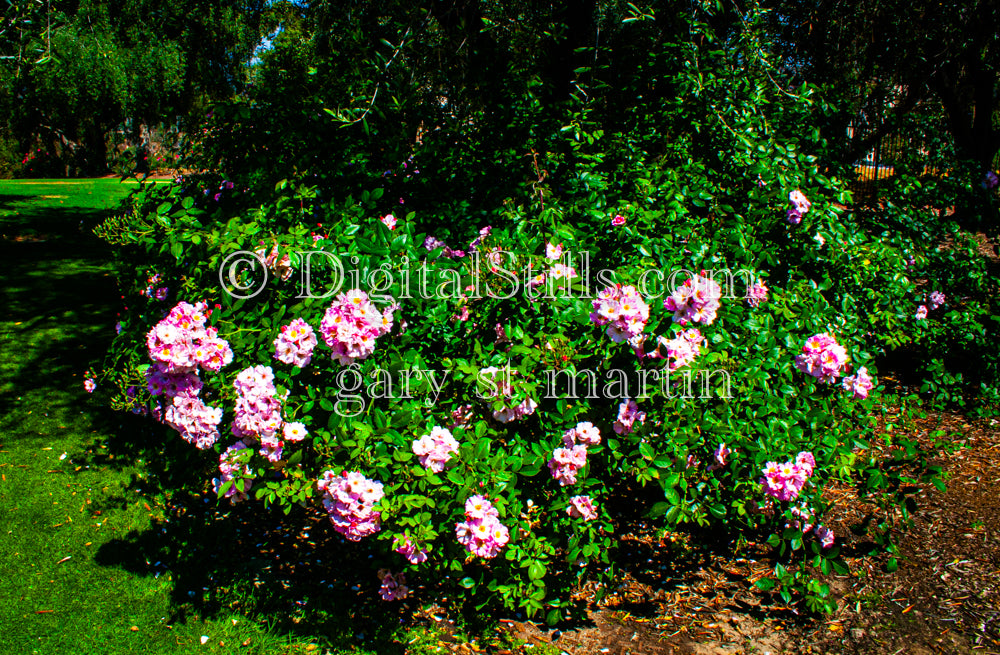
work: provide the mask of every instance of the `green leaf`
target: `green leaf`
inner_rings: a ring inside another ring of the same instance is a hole
[[[759,589],[763,591],[770,591],[775,588],[776,584],[775,580],[771,578],[761,578],[755,582],[755,586]]]
[[[639,446],[639,451],[641,455],[647,459],[653,459],[655,454],[653,449],[647,442],[642,442]]]

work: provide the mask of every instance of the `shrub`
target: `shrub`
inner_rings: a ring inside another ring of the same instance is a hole
[[[158,417],[205,450],[206,477],[222,500],[325,513],[350,550],[370,556],[385,598],[401,598],[416,579],[459,590],[479,609],[494,601],[557,621],[578,611],[568,596],[575,582],[592,577],[607,582],[618,568],[615,534],[650,518],[664,531],[685,524],[719,527],[738,542],[767,542],[781,553],[772,587],[789,603],[796,593],[814,609],[832,608],[821,575],[846,570],[826,520],[825,488],[834,482],[852,485],[877,504],[907,517],[905,463],[923,461],[914,443],[885,457],[870,414],[881,392],[872,351],[901,333],[900,299],[913,291],[900,241],[868,234],[841,205],[850,198],[842,183],[818,172],[818,130],[776,134],[770,127],[808,115],[814,99],[810,89],[777,90],[750,36],[723,40],[695,16],[661,20],[636,9],[610,33],[600,70],[580,72],[564,102],[542,102],[552,90],[526,61],[498,115],[481,111],[422,138],[390,169],[373,156],[336,160],[374,147],[407,116],[405,106],[350,120],[330,161],[306,163],[298,156],[327,144],[325,131],[296,131],[271,163],[236,148],[231,136],[267,132],[268,110],[247,105],[216,110],[231,169],[223,176],[144,187],[98,233],[117,247],[127,306],[103,377],[119,389],[113,403]],[[518,38],[533,38],[538,53],[549,38],[529,25]],[[189,318],[195,337],[160,327]],[[404,101],[427,91],[420,85],[399,90]],[[649,80],[670,90],[644,96]],[[389,143],[387,158],[411,146]],[[150,294],[153,274],[167,290]]]

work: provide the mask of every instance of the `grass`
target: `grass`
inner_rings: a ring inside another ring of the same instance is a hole
[[[116,453],[115,443],[128,442],[138,425],[106,411],[82,389],[83,373],[112,339],[118,296],[105,249],[88,231],[129,189],[114,179],[76,181],[0,181],[0,246],[4,311],[0,323],[0,519],[0,653],[183,653],[197,648],[200,653],[249,653],[305,652],[308,641],[295,641],[235,612],[217,612],[207,621],[177,603],[176,573],[134,551],[127,558],[130,536],[162,529],[155,518],[163,512],[162,500],[145,493],[140,482],[147,474],[146,461]]]

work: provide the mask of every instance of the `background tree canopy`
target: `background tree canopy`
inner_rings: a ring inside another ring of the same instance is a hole
[[[4,133],[18,144],[20,153],[35,148],[60,151],[64,168],[53,172],[104,173],[107,169],[107,144],[111,130],[126,127],[137,138],[141,126],[175,121],[177,117],[199,113],[212,101],[229,98],[243,89],[250,59],[259,42],[267,5],[265,1],[156,3],[144,1],[78,2],[7,0],[0,31],[0,105],[6,118]]]
[[[622,21],[641,20],[644,11],[632,3],[573,0],[565,2],[494,2],[463,0],[428,3],[242,0],[208,3],[86,0],[82,2],[7,0],[0,29],[0,104],[6,116],[3,159],[10,160],[40,146],[66,153],[51,173],[104,172],[112,130],[139,141],[140,127],[185,117],[184,134],[196,135],[210,105],[219,101],[263,108],[264,121],[304,120],[321,131],[331,127],[322,109],[334,110],[340,119],[377,127],[381,145],[373,157],[400,155],[386,151],[416,137],[417,129],[448,132],[475,116],[476,126],[503,125],[526,99],[550,107],[576,91],[573,84],[612,84],[641,65],[642,53],[620,38]],[[934,134],[951,159],[975,162],[981,171],[994,166],[1000,143],[997,126],[1000,4],[992,0],[971,2],[795,1],[763,2],[763,14],[735,2],[709,2],[711,27],[720,42],[752,36],[767,43],[775,80],[790,88],[806,81],[823,90],[826,105],[808,118],[829,141],[828,159],[850,165],[891,134],[903,133],[926,153]],[[609,114],[622,119],[635,97],[651,104],[672,91],[646,71],[650,87],[630,96],[600,92]],[[250,149],[258,153],[297,152],[297,137],[260,128]],[[689,29],[676,16],[698,10],[696,3],[684,8],[662,8],[652,22],[661,31]],[[225,142],[219,142],[214,157],[220,162]],[[384,118],[391,107],[393,125]]]

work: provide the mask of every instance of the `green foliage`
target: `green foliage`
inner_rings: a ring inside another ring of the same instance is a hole
[[[847,349],[854,370],[879,371],[876,358],[909,341],[907,237],[877,230],[844,208],[851,198],[842,181],[823,173],[817,153],[829,147],[806,119],[826,107],[811,87],[780,88],[752,22],[732,33],[718,33],[706,8],[680,14],[661,4],[589,4],[590,13],[466,4],[462,15],[406,4],[339,12],[318,4],[301,15],[263,60],[250,96],[218,107],[196,155],[218,173],[143,189],[98,234],[116,246],[127,307],[102,380],[118,389],[114,404],[139,409],[160,403],[142,390],[149,361],[145,335],[177,301],[209,302],[211,324],[232,347],[235,361],[218,374],[205,374],[202,398],[225,412],[223,432],[233,416],[235,375],[249,366],[272,366],[287,420],[305,423],[310,438],[286,448],[277,464],[254,454],[248,466],[220,495],[252,478],[252,500],[295,516],[301,506],[320,512],[316,480],[325,471],[357,471],[384,484],[380,533],[348,547],[376,567],[402,568],[392,544],[404,536],[430,551],[428,562],[405,567],[409,577],[441,586],[478,610],[497,602],[555,623],[580,611],[568,594],[574,583],[590,579],[608,582],[616,573],[616,534],[650,518],[665,530],[686,524],[721,528],[736,539],[772,543],[782,562],[775,575],[783,599],[804,598],[812,610],[832,610],[821,576],[844,568],[837,548],[823,548],[811,533],[789,527],[799,502],[820,522],[829,508],[822,491],[831,483],[851,485],[892,516],[907,512],[904,484],[936,472],[920,470],[924,453],[912,443],[890,453],[871,416],[882,387],[865,400],[799,372],[794,363],[807,337],[829,332]],[[638,376],[664,373],[663,362],[641,357],[591,322],[594,295],[611,282],[638,286],[651,307],[644,354],[681,331],[661,304],[673,271],[730,270],[735,278],[714,322],[699,326],[708,343],[696,363],[638,394]],[[372,356],[343,367],[321,346],[303,371],[274,361],[274,339],[294,317],[318,328],[331,299],[311,297],[303,288],[304,251],[327,252],[308,263],[314,295],[357,287],[398,301],[393,332],[378,339]],[[488,495],[512,537],[498,558],[472,558],[454,538],[467,498]],[[594,422],[603,435],[574,486],[560,487],[546,468],[565,431],[582,421]],[[805,451],[814,454],[817,468],[796,502],[765,502],[760,471]],[[527,280],[550,267],[545,244],[562,244],[579,274],[565,292],[533,298]],[[451,426],[460,449],[447,469],[437,474],[418,463],[411,444],[437,426]],[[531,398],[538,408],[517,422],[493,420],[499,402],[483,392],[483,368],[511,369],[511,407]],[[613,429],[619,403],[633,397],[649,417],[633,431]],[[575,394],[547,382],[590,370],[598,381],[592,393]],[[589,495],[599,506],[598,519],[585,522],[566,511],[574,495]],[[799,225],[784,218],[794,189],[813,201]],[[769,301],[753,308],[743,298],[748,284],[761,280],[771,289]],[[142,294],[154,272],[171,288],[165,302]],[[456,426],[452,412],[471,404],[475,420]],[[428,236],[471,254],[453,258]],[[401,388],[401,374],[418,370],[437,374],[416,376]],[[733,449],[724,464],[714,458],[721,443]],[[399,221],[391,230],[378,219],[391,212]],[[502,85],[484,82],[506,70]]]

